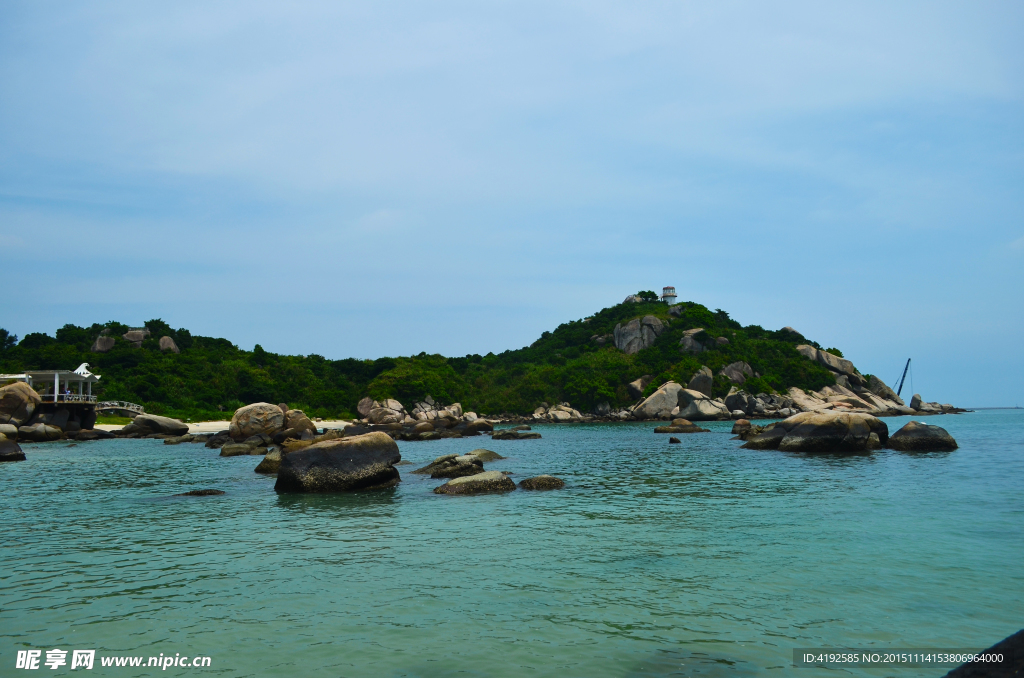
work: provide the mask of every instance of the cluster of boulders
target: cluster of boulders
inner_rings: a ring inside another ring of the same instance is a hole
[[[911,421],[890,437],[887,425],[875,416],[863,413],[826,411],[822,412],[803,412],[763,427],[754,425],[748,420],[739,420],[734,424],[733,433],[746,442],[741,446],[748,449],[814,453],[864,453],[886,447],[902,451],[943,451],[957,449],[957,443],[945,430],[937,426]]]
[[[965,411],[950,405],[922,402],[920,395],[915,395],[909,407],[881,381],[874,377],[861,380],[860,384],[855,384],[844,375],[838,375],[835,386],[826,386],[817,391],[807,391],[791,387],[786,394],[749,393],[734,386],[725,398],[711,398],[711,387],[713,377],[709,368],[701,367],[685,388],[673,380],[663,384],[649,396],[627,410],[622,418],[664,420],[680,417],[696,421],[750,418],[785,418],[801,412],[849,412],[885,416],[955,413]],[[724,368],[722,372],[733,370],[737,379],[727,376],[736,383],[749,367],[746,363],[735,363]],[[631,391],[646,386],[642,378],[629,385]]]
[[[76,440],[90,440],[110,436],[104,432],[92,430],[95,423],[95,412],[82,408],[53,407],[50,403],[43,407],[42,399],[32,387],[23,382],[15,382],[0,388],[0,434],[4,439],[14,442],[46,442],[69,439]]]
[[[542,402],[534,411],[532,415],[533,420],[557,423],[585,421],[586,416],[577,410],[571,407],[570,403],[566,402],[549,406],[547,402]]]
[[[433,490],[435,494],[462,495],[514,491],[517,485],[508,476],[508,472],[496,471],[485,471],[483,463],[504,458],[492,451],[484,449],[476,449],[464,455],[451,454],[439,457],[429,464],[412,472],[418,474],[429,474],[432,479],[451,479]],[[565,484],[561,479],[548,475],[542,475],[525,479],[519,483],[519,488],[526,490],[546,490],[563,488]]]
[[[105,328],[90,347],[91,352],[104,353],[113,349],[116,342],[115,338],[109,335],[110,330]],[[151,336],[150,330],[146,328],[133,328],[123,334],[122,338],[135,348],[140,348],[145,340]],[[169,351],[177,354],[181,352],[171,336],[164,336],[159,339],[159,347],[161,351]]]

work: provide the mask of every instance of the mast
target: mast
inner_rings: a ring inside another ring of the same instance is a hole
[[[903,386],[911,360],[912,359],[908,358],[907,362],[898,386],[897,392],[897,396],[901,395],[902,386]]]

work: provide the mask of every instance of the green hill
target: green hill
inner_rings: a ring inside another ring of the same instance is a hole
[[[615,408],[633,403],[625,385],[645,374],[654,376],[648,391],[670,379],[685,384],[703,364],[716,373],[731,362],[746,361],[761,376],[749,379],[743,387],[751,393],[783,391],[792,386],[813,390],[836,382],[829,370],[801,356],[794,347],[802,342],[821,347],[788,331],[769,331],[755,325],[743,327],[722,310],[713,311],[689,301],[670,308],[659,301],[626,302],[603,310],[588,319],[568,322],[543,335],[529,347],[501,353],[450,358],[428,354],[372,360],[329,360],[319,355],[287,356],[265,352],[258,344],[253,351],[243,351],[226,339],[192,336],[187,329],[172,329],[160,319],[145,323],[152,335],[137,349],[120,336],[131,328],[115,321],[85,328],[67,324],[52,335],[32,332],[19,342],[0,329],[0,372],[11,373],[27,369],[73,369],[85,361],[102,379],[96,392],[103,399],[142,403],[149,412],[197,420],[222,417],[243,404],[257,401],[284,402],[319,417],[354,416],[357,401],[364,396],[395,398],[409,405],[430,395],[442,403],[462,402],[464,409],[485,413],[529,413],[541,402],[568,402],[583,412],[606,400]],[[655,316],[668,326],[651,346],[631,355],[616,349],[612,340],[594,340],[612,334],[616,324],[649,315]],[[697,355],[684,353],[679,345],[685,330],[705,328],[695,336],[709,347]],[[104,354],[90,351],[93,341],[104,331],[115,340],[113,348]],[[181,353],[160,351],[158,341],[161,336],[172,336]],[[714,395],[724,395],[731,385],[723,376],[715,376]],[[729,343],[715,343],[716,337],[725,337]]]

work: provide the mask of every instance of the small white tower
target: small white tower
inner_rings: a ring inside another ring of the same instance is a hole
[[[663,288],[661,300],[669,305],[675,304],[677,296],[674,286],[667,286]]]

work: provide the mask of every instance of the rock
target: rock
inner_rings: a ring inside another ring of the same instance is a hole
[[[726,407],[730,412],[741,411],[746,415],[752,415],[756,406],[756,399],[752,396],[744,391],[738,391],[729,394],[724,400]]]
[[[138,414],[126,428],[132,427],[144,435],[155,434],[161,434],[173,436],[181,436],[188,433],[188,425],[176,419],[150,414]]]
[[[958,445],[955,440],[947,431],[940,427],[915,421],[911,421],[889,437],[887,446],[892,449],[900,451],[945,451],[958,449]]]
[[[148,329],[143,328],[141,329],[136,329],[130,330],[123,335],[123,338],[131,344],[135,348],[140,348],[144,340],[149,337],[151,333]]]
[[[611,411],[610,403],[606,401],[603,401],[596,404],[591,412],[596,416],[606,416],[610,415]]]
[[[658,427],[654,429],[654,433],[694,433],[709,432],[709,430],[696,426],[687,419],[677,418],[672,421],[670,426]]]
[[[180,354],[180,351],[172,337],[168,336],[164,336],[159,339],[159,347],[161,351],[170,351],[176,354]]]
[[[194,439],[193,435],[186,434],[181,436],[172,436],[164,439],[163,442],[166,445],[175,445],[183,443],[191,443]]]
[[[238,409],[234,414],[229,426],[229,435],[236,441],[244,440],[258,433],[262,433],[272,436],[279,431],[285,428],[284,424],[285,416],[278,406],[263,402],[258,402]]]
[[[225,444],[220,447],[220,457],[228,457],[249,455],[252,450],[256,447],[245,443],[228,443],[230,444]]]
[[[889,387],[880,379],[874,375],[871,375],[868,380],[867,387],[870,391],[882,399],[887,400],[902,406],[906,403]]]
[[[483,472],[483,460],[475,455],[452,455],[440,456],[426,466],[416,470],[412,473],[423,474],[429,474],[431,478],[454,478],[475,475]]]
[[[520,489],[527,490],[552,490],[565,488],[565,481],[550,475],[541,475],[522,480],[518,485]]]
[[[18,436],[18,426],[11,424],[0,424],[0,434],[10,440],[16,440]]]
[[[302,410],[296,409],[291,409],[284,412],[284,428],[293,430],[301,435],[302,431],[307,430],[317,435],[317,427]]]
[[[777,437],[780,430],[786,432],[778,441],[777,449],[782,451],[822,453],[846,453],[870,451],[870,434],[875,433],[879,441],[883,444],[888,440],[888,427],[878,419],[870,415],[857,413],[805,412],[788,418],[776,424],[770,431]],[[765,436],[767,432],[750,439],[745,447],[753,447],[750,443]],[[767,446],[754,449],[768,449]]]
[[[233,442],[233,439],[225,432],[220,432],[209,438],[205,443],[205,447],[213,449],[219,449],[225,445]]]
[[[713,372],[706,366],[702,366],[692,377],[687,386],[688,389],[700,392],[709,397],[711,397],[713,381]]]
[[[266,474],[278,473],[282,458],[281,448],[275,447],[270,449],[255,469],[255,473]]]
[[[673,437],[670,437],[668,441],[670,445],[671,444],[681,444],[681,440],[677,438]]]
[[[653,375],[644,375],[627,385],[627,390],[631,398],[638,400],[643,397],[644,392],[653,379]]]
[[[972,662],[963,664],[947,673],[943,678],[1019,678],[1024,675],[1024,630],[1021,630],[987,649],[981,651],[978,655],[1002,656],[1002,662]]]
[[[116,341],[114,337],[104,336],[101,335],[96,338],[90,349],[91,352],[101,353],[105,353],[114,348]]]
[[[357,406],[357,411],[362,418],[366,418],[375,405],[374,401],[368,397],[364,397],[359,402]]]
[[[754,372],[750,365],[745,362],[734,362],[721,370],[720,373],[736,384],[743,384],[749,378],[754,377]]]
[[[110,439],[116,437],[111,433],[105,430],[93,429],[85,429],[74,434],[74,439],[78,441],[91,441],[101,439]]]
[[[624,325],[617,324],[613,333],[616,348],[628,354],[634,354],[653,345],[658,336],[665,330],[665,325],[656,317],[649,315],[641,319],[635,318]]]
[[[692,336],[683,336],[680,342],[681,349],[684,353],[697,354],[703,352],[706,348]]]
[[[376,407],[371,409],[366,418],[372,424],[380,424],[401,423],[404,419],[404,414],[400,411],[385,407]]]
[[[475,435],[480,433],[493,431],[493,425],[482,419],[477,419],[468,423],[464,431],[464,435]]]
[[[777,449],[781,440],[786,436],[787,430],[780,428],[771,428],[755,435],[748,437],[742,448],[760,450]]]
[[[434,431],[434,427],[431,423],[427,422],[420,422],[413,426],[413,433],[421,433]]]
[[[630,295],[625,298],[624,303],[640,303],[644,300],[640,296],[636,295]]]
[[[323,441],[284,455],[280,465],[275,490],[279,492],[333,492],[392,487],[400,481],[400,475],[393,465],[401,460],[398,447],[393,439],[383,432],[376,431],[368,434]]]
[[[669,381],[661,386],[633,410],[633,417],[639,419],[671,419],[674,410],[679,406],[679,394],[683,389],[677,382]]]
[[[752,426],[750,421],[746,419],[737,419],[732,428],[731,433],[735,435],[741,434],[749,430]]]
[[[541,439],[541,434],[535,432],[517,431],[506,429],[504,430],[495,431],[492,435],[492,440],[512,440],[535,439]]]
[[[223,491],[215,489],[201,489],[199,490],[193,490],[183,493],[175,495],[173,496],[217,496],[227,494]]]
[[[18,438],[20,441],[35,442],[46,442],[58,440],[63,436],[63,432],[58,428],[49,426],[43,423],[39,423],[33,426],[21,426],[18,430]]]
[[[825,351],[816,349],[814,347],[804,344],[795,347],[797,351],[809,359],[823,365],[834,372],[849,375],[851,378],[855,377],[858,382],[862,380],[861,376],[856,370],[852,362],[834,355]]]
[[[0,424],[9,424],[19,427],[28,423],[41,401],[39,394],[24,382],[15,382],[0,388]]]
[[[786,326],[781,329],[780,332],[786,332],[791,334],[795,336],[796,338],[803,339],[803,335],[792,327]]]
[[[456,478],[434,489],[433,492],[437,494],[458,495],[464,495],[512,491],[516,489],[515,483],[500,471],[489,471],[470,476]]]
[[[482,449],[476,449],[466,454],[475,456],[483,462],[486,462],[505,459],[506,458],[492,451],[480,448]]]
[[[679,410],[678,417],[695,421],[722,420],[731,418],[731,414],[724,404],[716,400],[711,399],[701,392],[687,389],[680,389],[677,395]]]
[[[5,438],[0,438],[0,462],[5,462],[24,461],[26,457],[20,446],[15,441]]]

